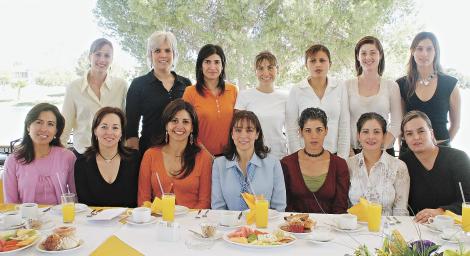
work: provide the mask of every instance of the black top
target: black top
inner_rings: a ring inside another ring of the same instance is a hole
[[[76,189],[79,202],[92,206],[128,207],[132,208],[137,206],[137,195],[138,179],[140,163],[140,153],[136,150],[131,150],[132,153],[129,159],[125,160],[121,158],[118,174],[114,182],[111,185],[104,180],[99,171],[95,156],[90,161],[83,155],[76,160],[74,173]]]
[[[139,148],[143,155],[147,148],[151,146],[152,139],[164,133],[164,127],[161,121],[161,116],[164,109],[172,100],[183,97],[182,96],[186,87],[192,84],[190,80],[184,77],[178,75],[174,72],[171,72],[175,78],[174,83],[170,91],[167,91],[160,80],[154,74],[152,69],[148,74],[135,78],[132,82],[127,93],[126,104],[126,115],[127,119],[126,138],[134,137],[138,137],[139,122],[142,116],[142,128]]]
[[[456,85],[458,79],[444,74],[438,73],[437,78],[437,87],[433,96],[427,101],[421,101],[415,93],[410,97],[407,96],[408,90],[408,82],[406,76],[400,78],[396,81],[399,86],[401,96],[405,103],[405,112],[408,112],[412,110],[418,110],[424,112],[429,118],[433,127],[434,135],[437,140],[446,140],[450,138],[447,126],[448,119],[447,118],[450,107],[450,96]]]
[[[439,151],[434,164],[431,170],[426,170],[419,160],[415,156],[413,152],[409,151],[400,157],[406,163],[410,177],[410,182],[409,205],[415,214],[421,210],[427,208],[435,209],[440,208],[451,211],[457,214],[461,214],[461,210],[462,198],[458,182],[461,182],[464,192],[466,200],[470,200],[470,161],[466,153],[460,150],[443,146],[439,146]]]

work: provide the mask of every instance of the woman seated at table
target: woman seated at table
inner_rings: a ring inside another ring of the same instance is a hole
[[[286,211],[301,212],[326,213],[345,213],[348,206],[348,201],[349,175],[346,161],[324,149],[323,144],[328,131],[327,124],[327,117],[324,111],[318,108],[308,108],[302,111],[298,123],[300,128],[299,133],[303,139],[305,147],[282,159],[281,164],[283,169],[287,195],[287,206]]]
[[[154,147],[149,148],[144,154],[140,169],[138,192],[138,202],[140,206],[145,201],[152,201],[155,196],[161,198],[161,187],[165,193],[174,192],[176,199],[176,204],[195,209],[204,209],[210,207],[211,181],[211,173],[212,157],[206,150],[202,150],[200,146],[196,143],[198,138],[199,131],[197,114],[191,104],[180,99],[176,99],[167,105],[162,115],[162,121],[166,131],[164,135],[158,138]]]
[[[137,203],[137,183],[139,172],[140,156],[138,150],[133,150],[124,146],[125,136],[125,126],[126,120],[124,114],[119,108],[109,107],[103,107],[95,115],[92,125],[92,129],[91,146],[87,148],[84,154],[77,159],[74,173],[77,191],[78,201],[85,204],[95,206],[136,207]]]
[[[350,183],[349,198],[352,204],[358,204],[360,196],[372,202],[380,203],[382,206],[382,213],[387,216],[394,215],[408,215],[407,208],[410,180],[406,165],[400,160],[384,152],[383,148],[385,139],[387,132],[387,122],[380,114],[369,112],[361,115],[357,122],[357,136],[359,143],[362,147],[362,152],[348,159],[347,162],[350,174]]]
[[[6,160],[3,178],[4,197],[6,203],[22,203],[31,202],[52,205],[59,204],[62,191],[68,191],[75,192],[75,186],[73,174],[73,168],[76,157],[72,152],[62,147],[60,137],[63,131],[65,122],[57,107],[48,103],[40,103],[32,108],[28,113],[25,120],[24,132],[22,140],[20,144]]]
[[[457,214],[461,214],[462,206],[462,198],[459,186],[460,181],[467,201],[470,197],[470,161],[466,153],[460,150],[444,146],[437,146],[430,119],[425,113],[418,111],[410,111],[404,117],[401,126],[402,133],[411,152],[407,152],[400,157],[407,165],[411,180],[409,203],[411,210],[411,214],[415,214],[417,222],[423,223],[427,222],[430,217],[443,214],[445,210],[449,210]]]
[[[247,192],[252,194],[261,195],[270,202],[270,208],[279,211],[284,211],[286,206],[286,194],[284,180],[280,163],[274,156],[269,155],[269,149],[264,145],[263,138],[263,134],[259,120],[253,112],[243,110],[235,113],[230,125],[230,135],[224,155],[215,159],[212,169],[212,186],[211,203],[212,209],[234,210],[238,211],[248,209],[248,206],[242,197],[242,193]]]

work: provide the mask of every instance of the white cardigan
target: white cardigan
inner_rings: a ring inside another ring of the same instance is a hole
[[[328,133],[324,142],[324,148],[337,155],[345,159],[348,159],[350,148],[350,123],[348,97],[347,90],[343,83],[335,79],[328,78],[328,83],[324,95],[321,99],[317,96],[309,84],[307,78],[292,87],[289,94],[286,110],[286,129],[288,137],[289,153],[296,152],[303,147],[303,139],[300,138],[299,133],[298,119],[302,111],[307,108],[312,107],[320,108],[326,112],[328,119]]]

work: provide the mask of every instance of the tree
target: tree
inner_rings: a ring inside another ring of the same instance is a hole
[[[35,78],[35,80],[36,84],[46,86],[64,86],[70,83],[74,78],[74,74],[70,71],[66,70],[61,70],[52,69],[48,70],[45,70],[39,73]]]
[[[17,80],[12,83],[12,87],[15,88],[17,88],[17,100],[19,100],[21,95],[21,89],[27,86],[28,84],[29,83],[25,80],[19,79]]]
[[[3,71],[1,72],[0,73],[0,86],[2,85],[6,85],[10,83],[11,81],[11,77],[10,73]]]
[[[117,39],[125,49],[141,62],[141,70],[145,68],[146,39],[154,30],[164,30],[171,31],[177,36],[180,61],[177,67],[179,73],[194,78],[194,64],[199,50],[205,43],[215,43],[222,46],[227,56],[227,75],[229,79],[242,85],[253,84],[254,78],[253,58],[260,50],[270,50],[278,57],[281,67],[278,85],[283,85],[287,82],[297,81],[306,76],[303,58],[303,53],[307,47],[313,43],[322,43],[331,49],[333,62],[332,71],[338,75],[351,75],[354,65],[354,44],[364,35],[374,35],[381,38],[387,48],[387,55],[391,55],[390,59],[402,61],[406,58],[409,40],[415,33],[411,0],[296,0],[287,1],[277,0],[219,0],[195,0],[191,2],[184,0],[165,1],[161,0],[120,0],[112,1],[98,0],[94,11],[100,25],[105,28],[107,33]]]
[[[75,67],[75,72],[77,76],[82,77],[87,71],[90,67],[89,55],[88,50],[86,50],[80,55],[77,61],[77,63]]]

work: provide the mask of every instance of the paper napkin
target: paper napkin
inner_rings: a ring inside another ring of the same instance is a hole
[[[361,197],[360,198],[359,203],[358,203],[347,210],[348,213],[355,215],[358,217],[358,221],[367,221],[367,205],[370,203],[365,198]]]
[[[144,255],[121,240],[117,237],[117,236],[113,235],[107,239],[90,254],[92,256],[111,256],[109,255],[118,256],[142,256]]]

